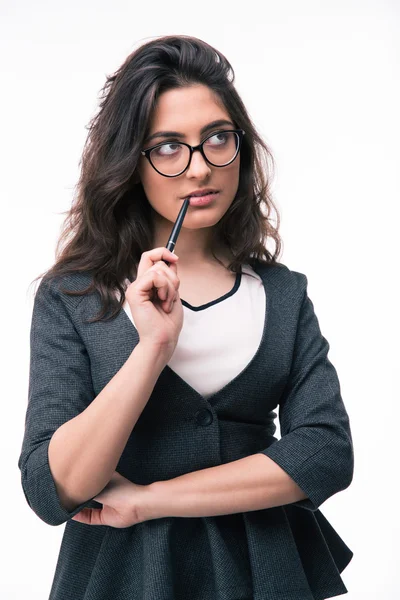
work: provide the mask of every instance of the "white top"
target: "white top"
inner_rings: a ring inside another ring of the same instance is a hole
[[[248,264],[242,266],[242,274],[238,273],[233,287],[231,291],[217,299],[200,306],[193,306],[181,298],[184,314],[183,326],[174,352],[167,365],[192,387],[206,398],[218,391],[238,375],[254,357],[261,343],[266,317],[266,297],[264,285],[261,278]],[[134,325],[129,303],[125,300],[123,308]]]

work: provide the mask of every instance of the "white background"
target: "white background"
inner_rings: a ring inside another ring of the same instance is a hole
[[[29,359],[29,334],[33,297],[30,281],[53,264],[56,241],[78,177],[78,163],[87,131],[85,127],[97,108],[97,96],[107,74],[113,73],[134,48],[153,37],[168,34],[186,34],[200,37],[223,52],[234,66],[237,87],[256,126],[273,151],[277,166],[272,190],[282,218],[283,253],[279,259],[291,269],[305,273],[320,326],[331,347],[329,355],[339,374],[344,402],[350,416],[355,447],[355,472],[352,486],[324,503],[321,510],[355,554],[342,575],[350,600],[393,600],[399,597],[398,571],[400,563],[397,481],[399,473],[399,392],[395,382],[399,358],[398,177],[400,160],[399,92],[400,2],[376,0],[211,2],[103,1],[1,1],[0,51],[1,83],[0,107],[1,157],[2,356],[1,521],[2,570],[0,596],[3,600],[44,600],[49,595],[64,526],[49,527],[30,510],[23,495],[17,463],[21,447],[27,399]]]

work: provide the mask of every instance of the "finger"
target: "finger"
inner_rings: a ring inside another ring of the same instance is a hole
[[[180,280],[178,274],[178,272],[177,263],[171,263],[170,267],[169,268],[169,272],[174,274],[177,277],[171,276],[171,278],[174,284],[175,292],[175,297],[176,297],[178,290],[180,286]]]
[[[176,290],[179,288],[180,281],[177,272],[177,264],[172,262],[170,268],[161,261],[159,261],[149,269],[164,273],[167,278],[172,281],[173,284]]]
[[[135,281],[134,288],[130,293],[134,293],[153,301],[158,298],[162,302],[167,302],[169,297],[171,300],[179,287],[180,282],[178,277],[175,272],[174,272],[162,262],[158,262],[147,270],[148,271]]]
[[[157,289],[157,295],[160,299],[162,303],[164,308],[170,304],[171,300],[174,296],[176,290],[174,284],[170,279],[170,278],[166,276],[158,271],[155,272],[160,278],[160,282],[164,282],[162,286],[159,286],[157,282],[157,278],[155,278],[155,287],[159,289]]]
[[[170,311],[172,307],[173,299],[176,293],[175,287],[171,281],[169,281],[168,284],[168,291],[166,296],[164,300],[163,301],[163,308],[166,312],[170,312]]]
[[[164,265],[162,268],[162,272],[166,274],[168,282],[168,292],[166,296],[165,289],[164,287],[157,295],[161,300],[163,307],[166,312],[171,312],[173,305],[177,300],[179,296],[178,291],[180,284],[180,280],[176,272],[177,270],[177,263],[172,264],[172,262],[170,267],[166,267],[163,262],[158,262],[155,266],[149,270],[152,270],[153,268],[159,272],[158,265]]]
[[[103,525],[100,515],[103,509],[84,508],[72,518],[72,519],[85,524],[94,525]]]
[[[137,272],[138,277],[144,273],[158,261],[166,260],[171,263],[171,262],[175,263],[178,259],[177,255],[176,255],[164,247],[159,247],[143,253],[139,262]],[[167,265],[163,264],[167,267]]]
[[[154,266],[149,269],[150,272],[154,270],[157,273],[165,276],[165,282],[164,286],[167,291],[166,287],[168,283],[168,288],[172,287],[173,292],[178,289],[180,281],[176,273],[172,268],[176,265],[171,265],[171,267],[167,267],[164,262],[157,262]],[[157,284],[155,287],[159,287]]]
[[[177,262],[170,263],[169,270],[170,271],[174,272],[177,276],[178,269],[177,271],[178,260]]]
[[[156,270],[154,277],[154,286],[156,289],[156,293],[159,299],[163,302],[167,300],[172,284],[167,276],[163,272]]]
[[[150,269],[139,279],[136,280],[135,285],[135,291],[141,293],[146,292],[144,293],[152,298],[152,290],[155,288],[162,288],[168,286],[168,279],[167,275],[161,272]]]

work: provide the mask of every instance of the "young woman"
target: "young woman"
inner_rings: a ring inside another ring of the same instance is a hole
[[[66,525],[49,600],[223,600],[319,600],[348,592],[340,576],[353,554],[318,508],[326,499],[351,485],[354,461],[352,437],[336,371],[328,357],[329,344],[322,334],[307,289],[307,277],[277,261],[281,244],[278,228],[271,224],[272,201],[269,188],[272,153],[257,133],[235,88],[232,66],[222,54],[202,40],[186,36],[168,36],[149,41],[134,51],[104,85],[99,112],[92,121],[82,159],[78,193],[67,218],[54,266],[44,274],[36,294],[32,316],[29,396],[25,432],[19,463],[24,493],[31,508],[46,524]],[[191,198],[174,252],[166,250],[167,240],[186,197]],[[275,438],[274,410],[279,406],[281,438]],[[274,255],[266,248],[269,241],[276,243]]]

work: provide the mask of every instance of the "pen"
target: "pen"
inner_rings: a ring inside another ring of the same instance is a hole
[[[166,248],[172,252],[174,252],[174,250],[183,222],[190,201],[190,197],[187,197],[184,202],[180,210],[167,243]],[[161,259],[169,266],[170,263],[167,260]]]

